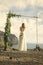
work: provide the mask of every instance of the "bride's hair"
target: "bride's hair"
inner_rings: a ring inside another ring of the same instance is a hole
[[[24,31],[25,29],[25,24],[23,22],[21,28],[20,26],[20,31]]]
[[[23,23],[22,22],[22,27],[25,28],[25,24]]]

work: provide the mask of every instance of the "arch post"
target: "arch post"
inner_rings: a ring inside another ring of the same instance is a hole
[[[12,14],[14,13],[9,12],[7,16],[7,18],[5,28],[4,39],[4,50],[6,50],[8,45],[9,44],[10,44],[9,40],[9,36],[11,32],[10,30],[11,28],[11,22],[10,21],[11,17],[20,17],[20,15]]]

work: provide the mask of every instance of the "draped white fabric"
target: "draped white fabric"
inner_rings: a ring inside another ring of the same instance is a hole
[[[18,44],[18,50],[21,51],[27,51],[27,45],[25,37],[25,33],[24,31],[22,36],[20,32]]]

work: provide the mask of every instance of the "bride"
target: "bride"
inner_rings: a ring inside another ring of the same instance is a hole
[[[20,28],[20,32],[18,44],[18,50],[21,51],[27,51],[27,46],[25,38],[25,24],[23,22]]]

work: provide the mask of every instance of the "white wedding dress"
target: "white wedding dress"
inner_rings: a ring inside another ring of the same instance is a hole
[[[18,46],[18,50],[21,51],[27,51],[27,45],[25,37],[25,31],[21,33],[20,33],[19,37]]]

